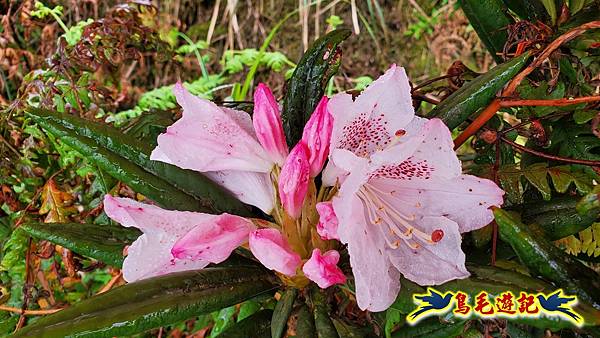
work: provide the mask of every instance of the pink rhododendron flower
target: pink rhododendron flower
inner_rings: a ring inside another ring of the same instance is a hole
[[[465,267],[465,256],[461,249],[461,232],[478,229],[494,219],[489,207],[502,205],[504,192],[489,180],[461,174],[461,164],[454,151],[450,132],[440,119],[428,120],[414,116],[408,80],[403,69],[393,66],[387,72],[372,84],[355,100],[347,93],[338,94],[330,100],[329,108],[334,118],[334,124],[327,178],[329,184],[341,182],[340,191],[332,200],[334,212],[339,221],[338,233],[341,241],[347,244],[356,285],[356,297],[360,308],[375,311],[386,310],[393,302],[400,290],[400,274],[421,285],[438,284],[470,275]]]
[[[282,166],[288,153],[288,148],[282,125],[282,122],[279,107],[270,89],[265,85],[260,82],[254,94],[254,105],[253,124],[258,140],[274,162]]]
[[[314,249],[311,258],[307,261],[305,263],[302,269],[305,276],[316,283],[320,288],[324,289],[335,284],[342,284],[346,282],[346,278],[341,269],[337,266],[340,256],[338,252],[334,250],[328,251],[322,255],[320,249]]]
[[[279,194],[282,205],[284,209],[291,217],[296,218],[300,216],[303,204],[308,188],[310,170],[309,157],[309,148],[301,141],[294,147],[288,156],[281,170],[278,181]]]
[[[176,258],[182,259],[205,260],[214,263],[218,263],[222,262],[228,258],[233,250],[242,244],[248,241],[249,232],[256,229],[251,222],[244,218],[227,214],[224,214],[219,217],[197,225],[180,238],[174,245],[171,251],[172,255]]]
[[[333,119],[327,108],[328,102],[328,98],[324,96],[318,104],[315,110],[306,124],[303,131],[302,141],[307,145],[310,151],[310,176],[313,177],[317,176],[321,171],[329,153],[329,148],[333,124]]]
[[[183,116],[158,137],[158,145],[151,154],[151,159],[172,164],[182,168],[202,172],[229,190],[243,202],[254,205],[269,214],[274,206],[274,193],[269,174],[275,163],[270,154],[260,143],[253,128],[253,123],[247,113],[223,107],[219,107],[212,102],[192,95],[178,82],[173,90],[179,104],[183,109]],[[263,125],[263,119],[256,123],[260,128],[262,134],[279,134],[282,130],[274,131],[268,129],[281,127],[281,125]]]
[[[250,233],[249,242],[250,249],[254,256],[266,267],[288,276],[294,276],[298,267],[301,263],[301,258],[298,254],[294,252],[278,230],[269,228],[270,229],[259,229]]]
[[[319,215],[319,221],[316,227],[318,233],[323,239],[330,240],[336,239],[339,240],[338,229],[338,220],[334,210],[332,202],[321,202],[316,204],[316,209]]]
[[[126,198],[116,198],[106,194],[104,201],[104,210],[109,217],[126,227],[136,227],[144,232],[128,249],[128,254],[123,263],[123,275],[125,280],[129,282],[174,272],[189,270],[200,269],[212,262],[217,263],[227,258],[236,247],[247,240],[248,233],[254,227],[251,223],[243,218],[226,214],[220,215],[213,215],[193,212],[164,210],[156,206],[142,203]],[[182,253],[179,258],[174,257],[171,253],[176,242]],[[193,253],[193,247],[184,248],[186,243],[191,243],[204,253]],[[214,240],[209,249],[201,246],[202,240]]]

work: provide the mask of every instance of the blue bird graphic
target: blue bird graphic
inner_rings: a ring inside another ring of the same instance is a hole
[[[448,292],[444,295],[431,288],[428,288],[428,294],[414,295],[414,298],[421,301],[421,303],[415,311],[409,315],[409,318],[413,320],[425,312],[435,310],[442,310],[449,306],[453,296],[452,292]]]
[[[564,297],[563,291],[559,289],[546,297],[542,294],[538,294],[537,298],[540,304],[543,309],[549,312],[559,312],[564,314],[572,318],[578,323],[581,319],[579,315],[572,311],[572,309],[563,305],[567,304],[571,302],[576,301],[577,298],[573,296],[569,297]]]

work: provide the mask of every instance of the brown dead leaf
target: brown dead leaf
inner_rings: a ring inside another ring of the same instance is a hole
[[[65,222],[69,221],[68,216],[76,212],[76,208],[72,205],[74,201],[74,197],[69,193],[61,191],[52,178],[46,182],[41,192],[42,204],[38,214],[42,215],[47,214],[44,222],[49,223]]]

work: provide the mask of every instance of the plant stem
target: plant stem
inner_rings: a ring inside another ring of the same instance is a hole
[[[204,79],[208,79],[208,72],[206,68],[206,66],[198,50],[195,45],[195,44],[186,34],[182,32],[178,32],[178,35],[182,37],[190,46],[192,46],[194,53],[201,68],[202,75]]]
[[[505,137],[501,137],[502,141],[523,152],[543,158],[551,160],[563,162],[573,164],[577,164],[597,167],[600,166],[600,161],[587,160],[579,159],[567,158],[559,156],[549,154],[531,149],[528,148],[517,143],[512,141]]]
[[[581,97],[570,99],[566,98],[558,99],[545,100],[541,99],[525,100],[512,100],[500,101],[500,106],[503,107],[531,106],[557,106],[555,107],[573,105],[582,103],[586,103],[600,101],[600,95],[596,96]]]

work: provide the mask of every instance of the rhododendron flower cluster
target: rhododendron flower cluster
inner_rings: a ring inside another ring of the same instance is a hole
[[[344,93],[322,98],[305,127],[300,141],[288,150],[278,105],[268,86],[260,84],[255,92],[253,120],[244,112],[217,106],[212,102],[193,96],[178,83],[173,89],[184,116],[158,137],[158,145],[151,155],[151,159],[204,173],[245,203],[255,206],[271,217],[267,220],[248,219],[230,214],[213,215],[193,212],[164,210],[158,207],[129,199],[106,196],[104,202],[107,215],[125,226],[138,228],[144,232],[129,248],[123,267],[124,277],[129,282],[171,272],[202,268],[211,263],[221,263],[238,247],[245,247],[266,267],[277,272],[283,283],[302,288],[312,281],[322,288],[346,283],[346,276],[353,276],[358,305],[362,310],[380,311],[390,307],[399,292],[401,275],[422,285],[436,284],[468,276],[461,246],[461,233],[484,227],[493,219],[490,207],[502,205],[503,192],[491,181],[461,173],[461,164],[454,152],[450,131],[440,120],[416,117],[412,105],[409,83],[403,68],[393,66],[355,99]],[[340,268],[340,253],[348,252],[350,266],[344,271]]]

